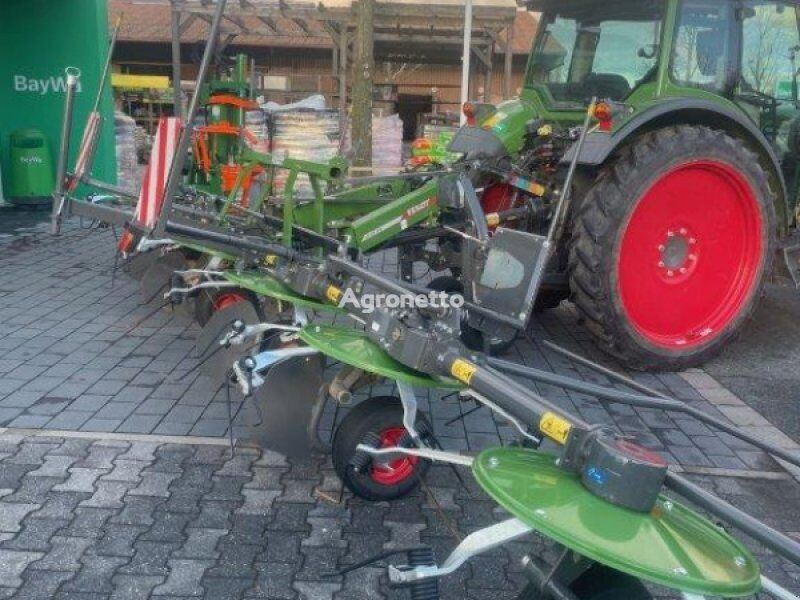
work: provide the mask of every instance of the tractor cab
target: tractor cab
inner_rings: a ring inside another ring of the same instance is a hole
[[[612,0],[603,4],[581,0],[533,0],[528,8],[542,13],[528,66],[523,94],[547,112],[582,111],[592,97],[624,103],[630,110],[619,119],[621,123],[659,101],[683,97],[707,100],[741,113],[759,128],[782,162],[800,152],[796,138],[800,134],[798,84],[800,37],[798,5],[790,2],[755,0]]]

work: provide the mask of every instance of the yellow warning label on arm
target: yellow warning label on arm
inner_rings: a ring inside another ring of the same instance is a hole
[[[450,371],[453,377],[468,385],[477,369],[475,365],[463,359],[456,359],[451,366]]]
[[[547,189],[542,185],[537,183],[530,183],[529,190],[531,194],[535,195],[540,197],[544,195]]]
[[[331,302],[338,305],[339,301],[343,294],[341,290],[335,286],[329,285],[326,289],[325,294],[326,298]]]
[[[278,259],[277,255],[271,254],[267,254],[264,258],[264,264],[268,266],[273,266],[277,264],[277,259]]]
[[[572,426],[567,420],[552,412],[545,412],[542,416],[539,423],[539,429],[547,436],[557,442],[562,444],[566,443],[567,438]]]

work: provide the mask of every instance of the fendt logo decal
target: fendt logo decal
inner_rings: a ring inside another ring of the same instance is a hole
[[[50,93],[65,93],[67,88],[65,76],[51,76],[43,79],[26,77],[26,75],[17,74],[13,76],[13,86],[15,91],[19,93],[30,93],[44,96]],[[76,91],[81,93],[81,83],[78,81]]]

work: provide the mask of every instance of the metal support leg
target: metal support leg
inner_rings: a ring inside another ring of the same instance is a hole
[[[418,447],[422,446],[420,437],[415,427],[418,405],[414,388],[410,384],[400,381],[396,381],[397,386],[403,409],[403,425],[410,434]]]
[[[513,518],[474,532],[465,538],[452,552],[440,567],[434,566],[420,566],[410,569],[400,568],[392,566],[388,568],[389,579],[391,583],[400,584],[408,584],[423,579],[447,575],[453,572],[474,556],[488,551],[533,531],[533,529],[518,519]]]
[[[80,70],[69,66],[66,70],[66,82],[65,105],[61,132],[60,149],[57,163],[55,188],[53,194],[53,204],[51,218],[51,234],[56,235],[60,233],[65,207],[68,200],[65,191],[65,182],[72,130],[75,96],[80,76]]]

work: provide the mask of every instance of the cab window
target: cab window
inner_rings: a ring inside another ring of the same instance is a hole
[[[735,38],[732,34],[734,22],[735,3],[704,0],[685,0],[681,6],[673,47],[671,66],[671,78],[678,84],[691,87],[696,87],[719,93],[729,91],[732,84],[731,75],[733,71],[732,49]]]

